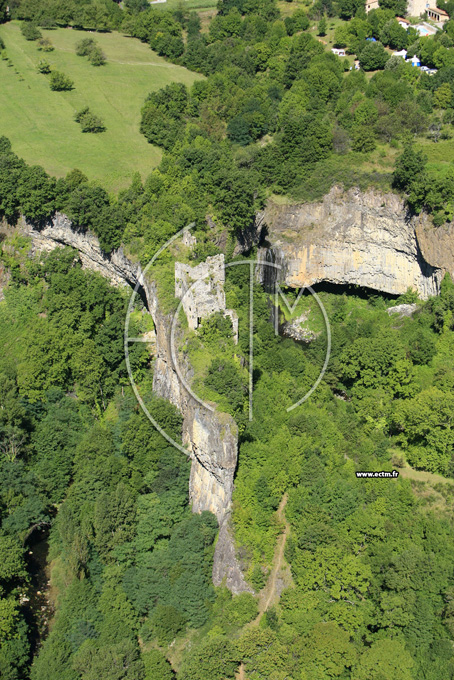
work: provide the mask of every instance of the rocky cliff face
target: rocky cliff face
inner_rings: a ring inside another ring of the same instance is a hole
[[[235,593],[250,589],[245,581],[236,558],[233,540],[228,527],[235,469],[237,462],[237,430],[235,422],[229,415],[210,410],[199,404],[186,390],[180,381],[174,367],[170,345],[171,316],[163,314],[160,308],[155,282],[143,279],[140,264],[131,262],[121,248],[110,255],[103,254],[96,236],[92,233],[75,230],[66,216],[57,213],[52,221],[39,230],[24,220],[20,224],[21,232],[31,238],[33,253],[45,252],[68,245],[78,250],[83,266],[106,277],[115,285],[129,285],[133,287],[139,282],[156,330],[156,358],[154,367],[153,388],[155,392],[178,407],[183,416],[183,442],[188,448],[192,461],[189,488],[189,497],[194,512],[210,511],[217,516],[220,526],[220,536],[216,547],[213,570],[213,581],[219,586],[225,578],[228,587]],[[191,367],[182,359],[181,370],[186,380],[190,379]]]
[[[122,248],[107,256],[100,247],[97,237],[91,232],[74,229],[69,219],[61,213],[56,213],[54,219],[38,230],[31,224],[23,219],[19,222],[19,227],[22,233],[32,238],[32,248],[35,253],[52,251],[55,247],[61,247],[68,245],[78,250],[80,257],[83,266],[93,271],[97,271],[110,280],[113,285],[122,286],[129,284],[135,287],[141,272],[140,265],[131,262],[124,254]]]
[[[419,220],[416,224],[415,228],[417,240],[421,250],[422,255],[426,261],[431,263],[433,266],[450,272],[451,276],[454,276],[454,224],[452,223],[436,228],[425,220]]]
[[[193,398],[179,378],[173,363],[170,333],[172,322],[172,315],[164,315],[155,302],[152,313],[155,324],[157,353],[154,369],[153,382],[153,390],[160,396],[174,404],[183,413],[183,443],[188,446],[192,453],[192,461],[189,494],[194,512],[213,511],[221,525],[229,514],[233,487],[233,480],[237,462],[237,429],[234,420],[229,415],[208,409]],[[181,374],[186,382],[190,383],[192,368],[184,356],[179,356],[178,360]],[[155,284],[151,283],[148,287],[147,296],[151,297],[153,301],[157,300]],[[177,327],[174,347],[176,352],[179,342],[180,334]]]
[[[439,292],[439,287],[448,259],[454,264],[454,247],[450,245],[450,257],[442,259],[440,249],[436,248],[439,257],[434,257],[433,227],[429,233],[426,217],[410,218],[402,198],[394,194],[384,194],[371,190],[364,193],[354,189],[344,192],[335,186],[320,202],[300,205],[277,205],[270,203],[260,218],[267,225],[272,254],[262,249],[258,255],[264,263],[267,257],[283,268],[279,271],[279,280],[292,287],[302,287],[324,281],[340,284],[354,284],[393,294],[402,294],[412,287],[424,299]],[[265,268],[261,267],[258,272],[262,280],[266,279]],[[429,234],[424,242],[423,254],[420,243],[422,235]]]

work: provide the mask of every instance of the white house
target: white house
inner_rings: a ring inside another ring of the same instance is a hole
[[[407,20],[401,17],[396,17],[397,22],[405,29],[407,30],[410,26],[410,22]]]
[[[345,48],[332,48],[331,50],[333,54],[334,54],[340,57],[345,57],[346,55]]]
[[[410,59],[406,59],[407,63],[411,63],[412,66],[419,67],[421,66],[421,63],[419,57],[416,55],[415,55]]]

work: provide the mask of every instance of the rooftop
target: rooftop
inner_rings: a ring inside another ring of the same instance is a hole
[[[449,14],[445,11],[441,9],[437,8],[429,8],[429,11],[435,12],[443,16],[449,17]]]

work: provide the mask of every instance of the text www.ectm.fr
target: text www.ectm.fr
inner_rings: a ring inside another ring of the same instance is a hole
[[[356,478],[396,478],[399,476],[399,472],[395,470],[391,471],[392,472],[386,471],[356,471]]]

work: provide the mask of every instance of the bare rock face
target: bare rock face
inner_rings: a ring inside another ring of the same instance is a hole
[[[439,227],[435,227],[426,219],[421,219],[416,222],[416,234],[423,257],[434,266],[444,269],[450,272],[452,277],[454,274],[454,223],[450,223]]]
[[[419,306],[415,303],[410,304],[402,304],[391,307],[386,310],[389,316],[396,315],[400,318],[405,317],[411,317]]]
[[[304,326],[304,325],[308,318],[308,313],[304,313],[291,321],[285,322],[282,326],[281,333],[284,335],[300,342],[310,343],[317,338],[317,334]]]
[[[184,434],[186,442],[191,445],[194,456],[194,461],[191,468],[190,483],[190,495],[193,511],[198,512],[208,510],[215,514],[222,525],[230,509],[233,490],[233,480],[237,462],[237,440],[238,434],[236,424],[229,414],[212,412],[192,400],[189,404],[185,420]],[[213,428],[213,421],[217,423]]]
[[[224,583],[229,590],[234,594],[238,594],[242,592],[249,592],[254,593],[253,589],[247,584],[242,573],[241,566],[236,555],[228,516],[221,526],[215,550],[215,555],[212,578],[215,586],[219,586]]]
[[[438,294],[443,271],[440,266],[434,263],[433,253],[427,245],[424,250],[431,255],[429,262],[424,259],[417,237],[418,227],[425,218],[410,218],[402,198],[394,194],[384,194],[371,190],[364,192],[354,189],[345,192],[336,186],[319,202],[300,205],[277,205],[270,203],[262,216],[268,227],[268,239],[271,243],[272,261],[282,266],[278,279],[289,286],[298,288],[324,281],[340,284],[353,284],[393,294],[403,294],[410,288],[416,290],[422,299]],[[259,253],[259,258],[265,263],[269,253],[263,249]],[[259,274],[263,281],[266,277],[263,265]]]
[[[64,214],[56,213],[53,219],[40,229],[35,228],[32,224],[22,219],[19,226],[23,234],[31,237],[33,252],[49,252],[56,247],[62,247],[68,245],[78,250],[81,261],[83,266],[93,271],[97,271],[110,280],[113,285],[123,286],[128,284],[134,286],[137,282],[141,272],[140,264],[133,263],[125,256],[122,247],[110,255],[103,252],[99,244],[98,238],[92,232],[75,229],[70,221]]]

